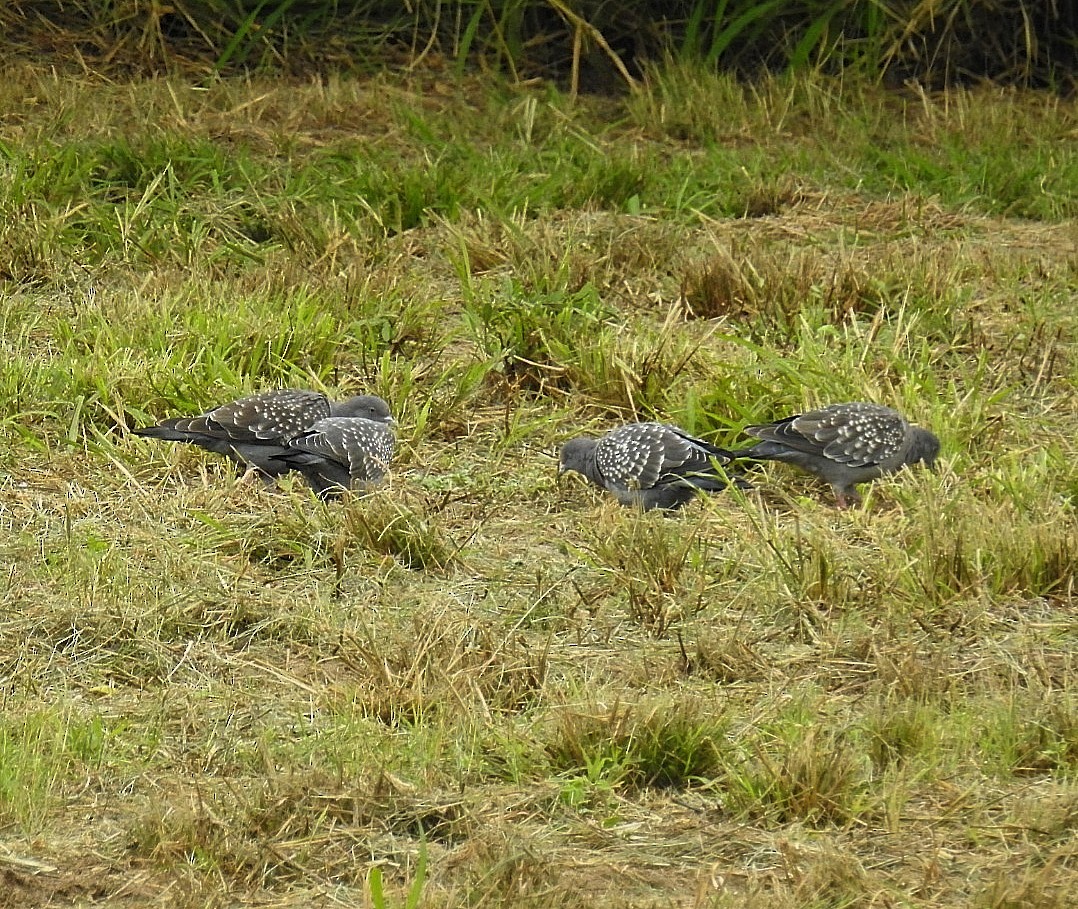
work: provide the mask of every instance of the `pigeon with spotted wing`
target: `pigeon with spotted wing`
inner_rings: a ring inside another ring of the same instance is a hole
[[[308,430],[318,421],[333,417],[360,417],[381,422],[391,419],[388,404],[377,396],[361,395],[338,402],[331,401],[323,394],[309,390],[281,389],[257,393],[217,407],[198,416],[166,419],[157,425],[133,430],[136,435],[194,444],[215,453],[223,455],[237,463],[240,474],[252,467],[264,478],[278,477],[292,469],[286,461],[275,460],[275,456],[287,453],[289,440]]]
[[[317,421],[306,431],[288,440],[285,450],[272,456],[272,460],[287,469],[299,470],[322,499],[340,497],[346,490],[374,485],[383,480],[393,455],[395,443],[392,427],[396,422],[387,414],[382,420],[359,417],[331,417]]]
[[[727,477],[721,467],[731,461],[731,452],[694,437],[675,426],[654,422],[622,425],[599,438],[578,437],[567,442],[561,447],[559,476],[569,471],[578,472],[593,484],[611,492],[621,504],[637,506],[645,510],[656,508],[675,509],[689,501],[699,492],[713,492],[727,489],[732,483],[747,487],[740,479]]]
[[[932,432],[909,423],[900,413],[886,406],[861,402],[833,404],[812,412],[790,416],[769,424],[747,426],[745,432],[761,441],[749,448],[732,452],[734,457],[786,462],[823,479],[833,487],[839,508],[854,505],[861,501],[854,486],[921,462],[932,468],[940,450],[940,441]]]

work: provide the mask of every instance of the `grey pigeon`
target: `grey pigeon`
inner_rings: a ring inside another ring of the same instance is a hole
[[[747,426],[744,432],[762,441],[747,449],[732,452],[733,456],[761,460],[773,460],[788,463],[823,479],[833,487],[839,508],[860,502],[855,486],[921,461],[932,468],[940,450],[940,441],[932,432],[911,424],[898,412],[888,407],[871,403],[851,402],[833,404],[816,411],[790,416],[769,424]]]
[[[317,421],[306,431],[290,439],[284,451],[273,455],[273,461],[288,469],[299,470],[322,499],[341,496],[348,489],[373,485],[383,479],[393,455],[395,442],[392,427],[396,423],[387,413],[381,420],[358,417],[331,417]]]
[[[279,477],[291,469],[286,462],[275,460],[275,456],[287,453],[288,440],[306,431],[319,421],[331,417],[357,416],[380,421],[390,420],[388,404],[377,396],[359,395],[340,402],[331,401],[323,394],[308,390],[283,389],[257,393],[220,406],[196,417],[171,418],[153,426],[133,430],[136,435],[194,444],[235,461],[241,472],[253,467],[265,478]]]
[[[577,472],[594,484],[613,493],[621,504],[637,506],[645,510],[654,508],[675,509],[691,500],[698,491],[711,492],[726,489],[733,482],[745,487],[742,481],[728,478],[716,465],[724,465],[731,460],[731,452],[691,436],[675,426],[654,422],[622,425],[599,438],[578,437],[567,442],[561,447],[559,476],[569,471]]]

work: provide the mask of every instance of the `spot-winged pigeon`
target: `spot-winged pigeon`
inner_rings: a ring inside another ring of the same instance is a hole
[[[762,441],[749,448],[732,452],[733,456],[761,460],[783,461],[821,478],[832,486],[839,508],[860,502],[855,486],[922,461],[931,468],[940,450],[940,441],[932,432],[909,423],[900,413],[886,406],[861,402],[833,404],[812,412],[790,416],[769,424],[747,426],[744,432]]]
[[[718,467],[732,459],[728,451],[691,436],[675,426],[654,422],[622,425],[599,438],[578,437],[567,442],[561,447],[559,475],[569,471],[580,473],[593,484],[609,491],[624,505],[634,505],[646,510],[654,508],[675,509],[691,500],[698,491],[711,492],[725,489],[733,482],[746,487],[742,480],[729,478]]]
[[[241,473],[248,468],[254,468],[265,478],[278,477],[291,469],[285,461],[274,460],[274,456],[286,453],[288,440],[311,428],[317,421],[331,417],[357,416],[383,422],[391,418],[388,404],[377,396],[361,395],[338,402],[331,401],[323,394],[309,390],[281,389],[257,393],[220,406],[198,416],[166,419],[157,425],[133,430],[136,435],[194,444],[235,461]]]
[[[331,417],[317,421],[306,431],[288,440],[286,449],[273,457],[273,461],[300,472],[322,499],[341,496],[346,490],[376,484],[383,479],[393,455],[395,442],[391,426],[396,422],[387,413],[385,418],[378,420],[359,417]]]

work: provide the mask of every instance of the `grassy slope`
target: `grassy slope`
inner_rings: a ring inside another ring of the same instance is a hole
[[[0,556],[7,569],[0,618],[0,906],[100,900],[109,905],[357,905],[377,894],[376,865],[393,906],[421,887],[428,906],[1058,906],[1075,887],[1078,418],[1075,102],[999,91],[901,97],[810,79],[749,88],[673,70],[628,103],[594,102],[440,82],[109,84],[20,69],[0,80],[0,302]],[[668,418],[727,443],[746,422],[841,398],[894,403],[943,437],[943,469],[876,484],[863,510],[838,514],[815,484],[779,468],[761,474],[759,495],[696,502],[675,518],[629,513],[576,482],[555,485],[551,453],[563,438],[637,416]],[[388,488],[342,507],[317,504],[298,480],[275,492],[238,487],[227,467],[197,451],[131,438],[125,427],[276,384],[376,390],[391,399],[402,422],[400,461]]]

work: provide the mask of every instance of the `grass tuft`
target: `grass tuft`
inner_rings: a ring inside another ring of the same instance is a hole
[[[745,813],[769,817],[778,823],[798,821],[812,825],[848,824],[866,810],[870,777],[862,751],[846,736],[802,726],[784,732],[775,750],[760,748],[750,766],[732,773],[728,783],[733,805]]]
[[[664,637],[673,626],[703,609],[707,582],[704,570],[708,557],[708,541],[698,533],[667,520],[661,514],[636,514],[626,520],[600,522],[586,546],[589,560],[605,574],[610,593],[625,597],[629,620],[657,637]]]
[[[412,505],[401,499],[376,494],[360,498],[349,504],[344,529],[347,538],[356,540],[370,552],[392,557],[408,569],[441,571],[450,567],[458,558],[460,547],[447,537],[440,523],[427,505],[421,501]]]
[[[377,627],[362,626],[362,636],[345,642],[343,655],[362,672],[349,706],[390,726],[431,723],[444,714],[454,717],[475,709],[485,712],[520,711],[535,702],[542,694],[548,664],[546,652],[530,652],[517,637],[500,635],[494,628],[473,628],[459,618],[434,611],[414,616],[409,624],[391,638],[378,633]]]
[[[631,706],[615,704],[607,709],[598,705],[588,712],[567,708],[563,711],[556,735],[546,747],[553,768],[561,772],[565,787],[564,796],[571,804],[578,804],[580,789],[577,780],[602,789],[632,791],[656,787],[684,789],[715,773],[725,750],[726,724],[702,704],[692,701]]]

